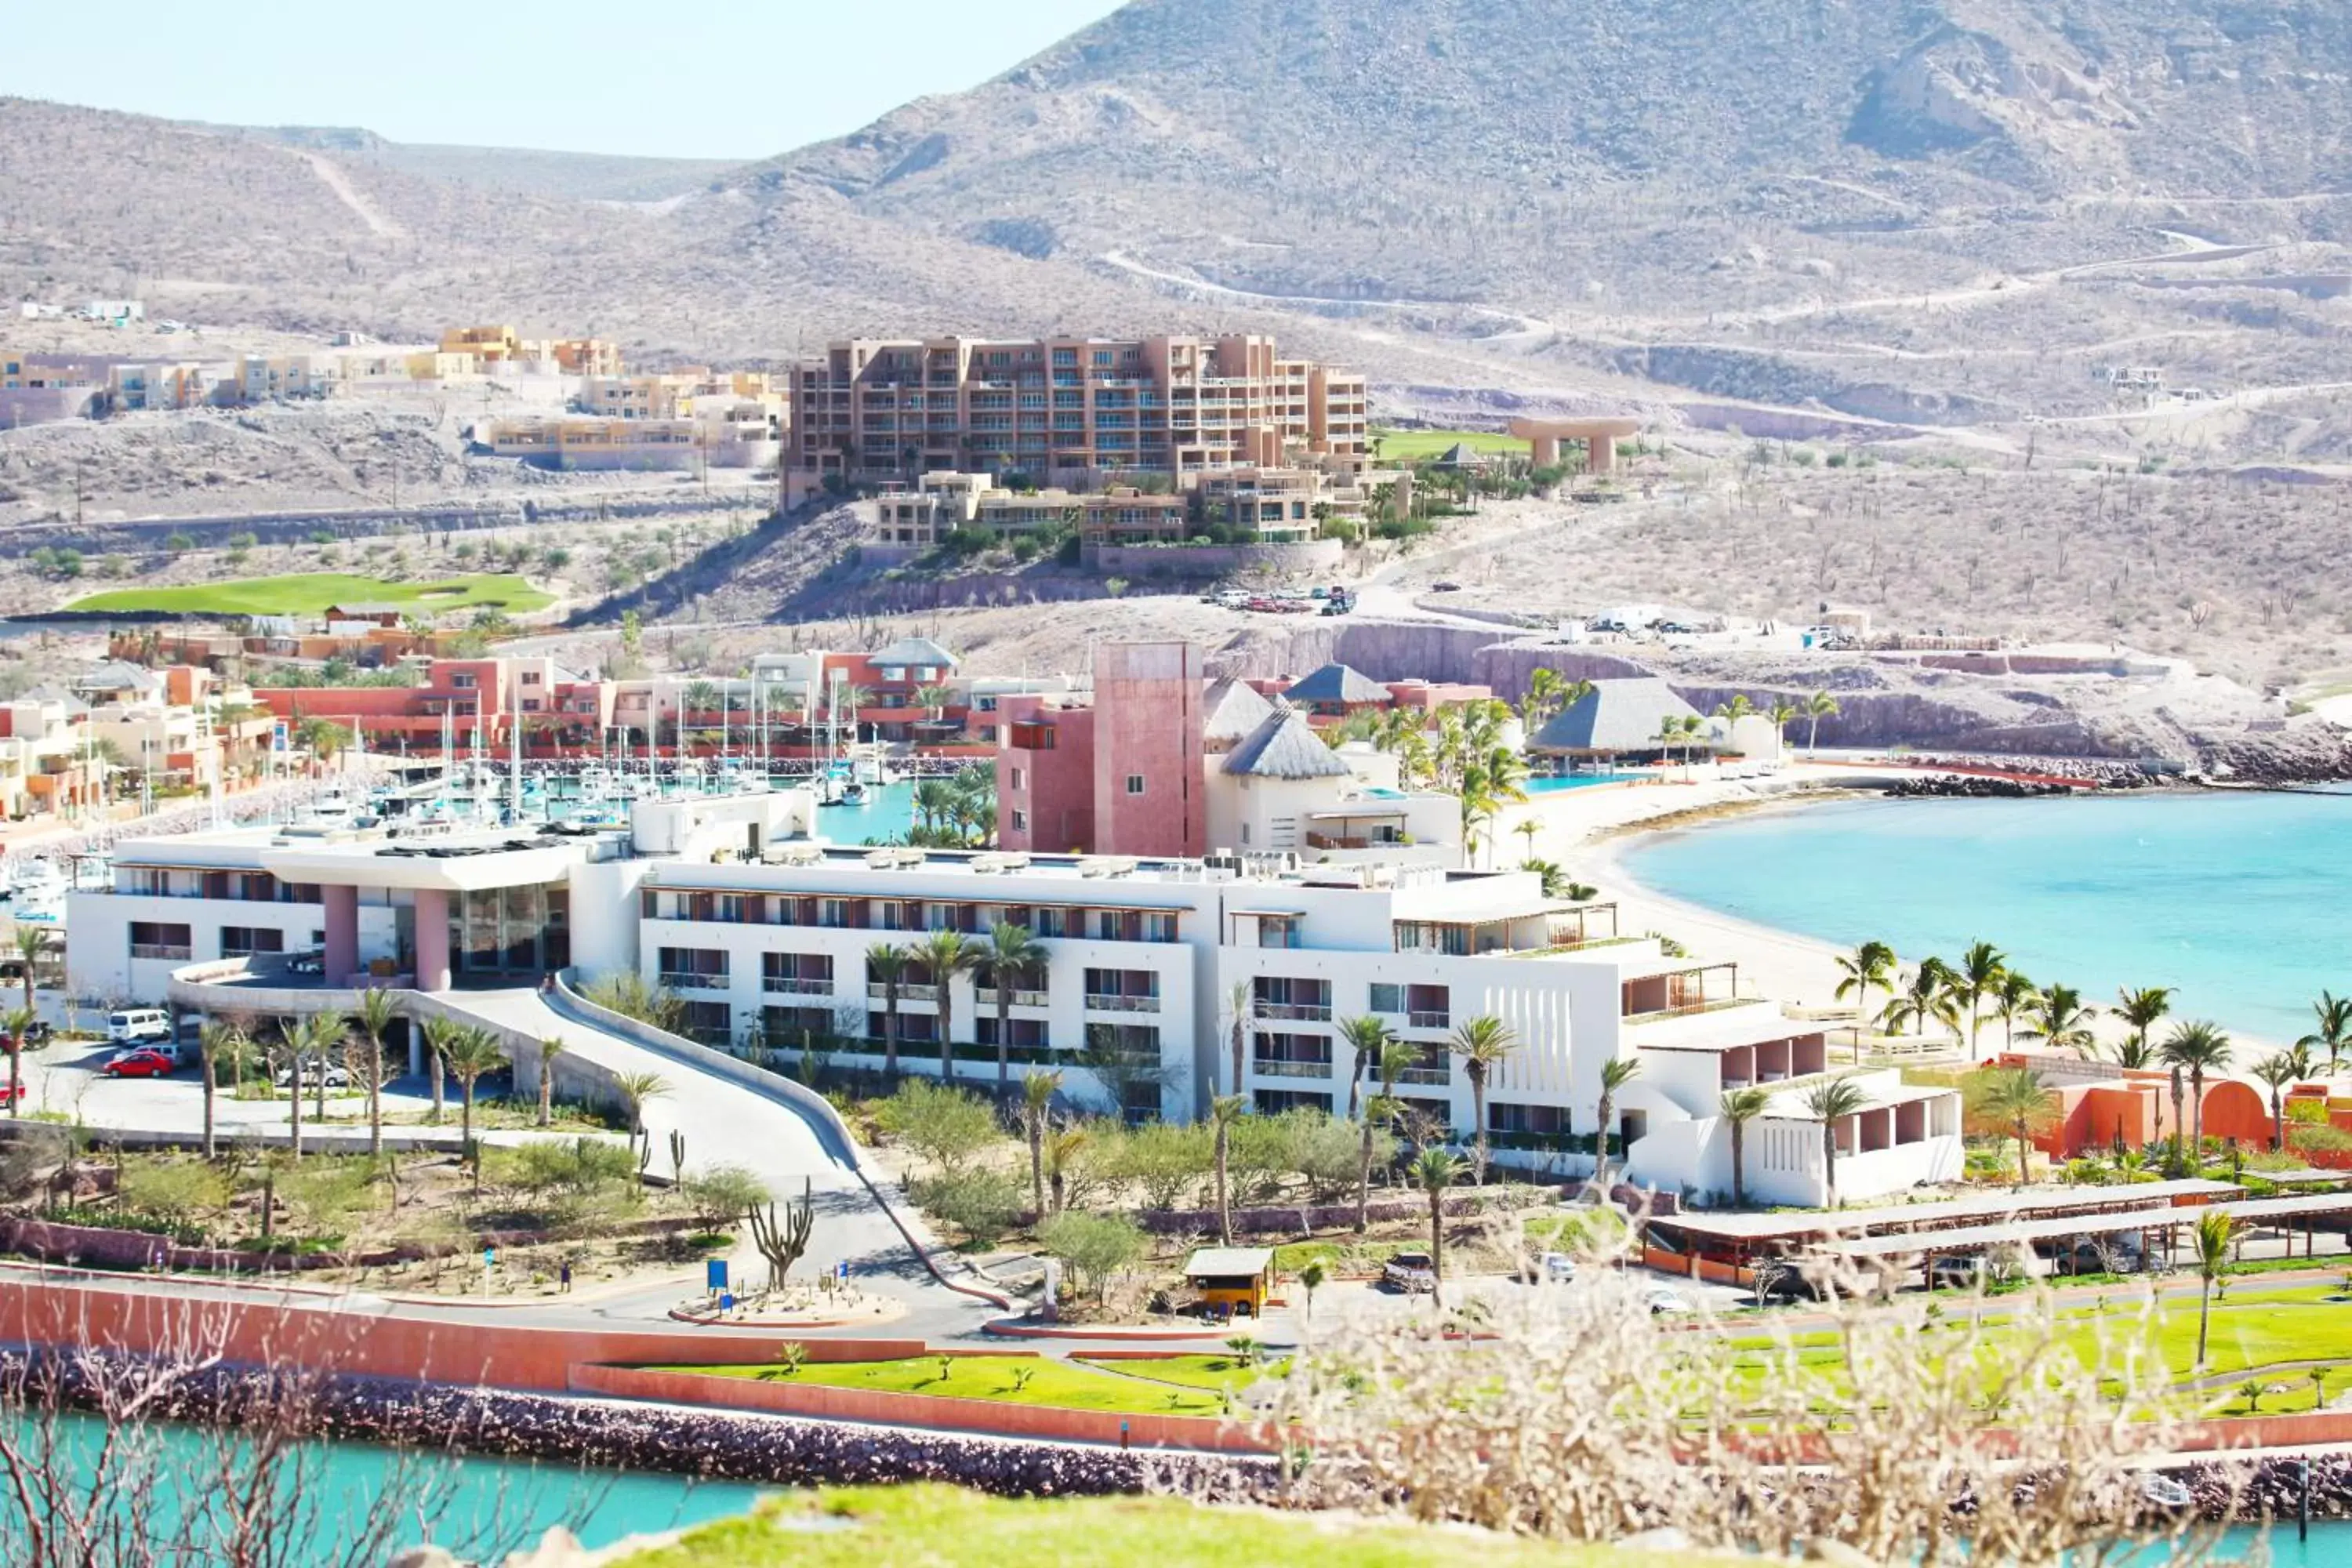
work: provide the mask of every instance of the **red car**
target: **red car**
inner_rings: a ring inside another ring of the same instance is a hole
[[[121,1052],[110,1058],[101,1069],[104,1076],[122,1078],[152,1078],[167,1076],[174,1070],[176,1064],[172,1055],[160,1050],[142,1048]]]
[[[23,1099],[26,1091],[26,1086],[21,1080],[12,1083],[0,1079],[0,1103],[5,1103]]]

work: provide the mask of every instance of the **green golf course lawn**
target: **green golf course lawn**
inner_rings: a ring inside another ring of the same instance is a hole
[[[787,1492],[750,1516],[698,1528],[674,1545],[625,1558],[625,1568],[765,1568],[786,1562],[803,1568],[869,1568],[877,1563],[933,1564],[982,1563],[1035,1564],[1116,1563],[1141,1568],[1211,1563],[1222,1568],[1661,1568],[1723,1560],[1696,1554],[1559,1545],[1475,1532],[1323,1515],[1293,1517],[1266,1510],[1205,1508],[1182,1498],[1151,1497],[1007,1500],[934,1485]]]
[[[1467,445],[1475,453],[1527,457],[1531,449],[1528,442],[1494,431],[1400,429],[1382,428],[1372,432],[1380,443],[1378,449],[1381,461],[1388,463],[1414,462],[1440,456],[1458,444]]]
[[[1223,1413],[1222,1401],[1213,1394],[1099,1371],[1048,1358],[1008,1356],[922,1357],[896,1360],[805,1364],[790,1373],[782,1364],[665,1367],[664,1371],[933,1396],[986,1400],[1071,1409],[1120,1413],[1216,1416]]]
[[[117,589],[89,595],[65,606],[73,611],[116,612],[168,612],[232,616],[280,615],[316,616],[337,605],[392,604],[423,618],[487,608],[523,614],[552,604],[552,596],[530,585],[522,576],[510,574],[461,575],[436,581],[394,582],[361,575],[335,574],[299,574],[186,586]]]

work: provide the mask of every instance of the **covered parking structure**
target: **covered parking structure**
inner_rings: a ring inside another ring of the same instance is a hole
[[[1691,1212],[1651,1217],[1643,1223],[1643,1262],[1652,1268],[1741,1286],[1752,1285],[1759,1264],[1785,1265],[1809,1255],[1832,1256],[1833,1247],[1884,1239],[1895,1241],[1894,1254],[1968,1250],[1955,1234],[2048,1221],[2072,1225],[2060,1235],[2083,1231],[2081,1221],[2116,1215],[2141,1216],[2121,1229],[2137,1228],[2147,1214],[2184,1211],[2168,1223],[2193,1223],[2202,1206],[2242,1196],[2242,1189],[2229,1183],[2188,1179],[2116,1187],[2065,1188],[2045,1192],[2004,1192],[1939,1202],[1834,1211],[1765,1213]],[[2352,1194],[2341,1200],[2352,1208]]]
[[[2284,1258],[2294,1258],[2297,1234],[2303,1240],[2303,1256],[2316,1260],[2316,1238],[2323,1227],[2342,1236],[2352,1234],[2352,1190],[2291,1197],[2246,1199],[2205,1205],[2147,1206],[2135,1211],[2005,1222],[1914,1235],[1900,1235],[1836,1240],[1819,1249],[1824,1255],[1879,1267],[1916,1264],[1931,1268],[1938,1257],[1980,1256],[1998,1248],[2081,1239],[2105,1246],[2109,1237],[2138,1236],[2137,1252],[2144,1258],[2153,1254],[2158,1237],[2168,1263],[2179,1250],[2180,1229],[2212,1213],[2229,1215],[2250,1237],[2268,1230],[2285,1241]]]

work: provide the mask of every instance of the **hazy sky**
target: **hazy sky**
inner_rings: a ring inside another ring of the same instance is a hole
[[[970,88],[1118,7],[1118,0],[695,0],[665,4],[577,0],[121,0],[97,7],[11,0],[0,36],[0,92],[177,118],[241,124],[363,126],[394,140],[696,157],[759,158],[851,131],[911,98]]]

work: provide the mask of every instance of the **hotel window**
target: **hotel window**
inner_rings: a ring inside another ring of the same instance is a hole
[[[190,927],[184,923],[135,921],[131,924],[129,932],[130,956],[134,959],[154,959],[185,961],[192,957]]]
[[[451,686],[457,689],[475,689],[478,686],[478,677],[473,672],[456,672],[451,679]]]
[[[1131,774],[1126,778],[1126,793],[1130,796],[1140,796],[1146,794],[1146,780],[1144,775]]]
[[[1028,817],[1026,812],[1016,808],[1012,811],[1012,826],[1015,831],[1026,831],[1028,825]]]
[[[1403,987],[1399,984],[1370,984],[1369,1009],[1372,1014],[1390,1015],[1400,1015],[1404,1012]]]
[[[1025,772],[1017,766],[1009,770],[1009,787],[1014,790],[1020,790],[1025,787]]]
[[[284,950],[284,934],[280,930],[267,928],[223,927],[220,932],[221,955],[224,959],[250,956],[257,953],[281,953]]]

